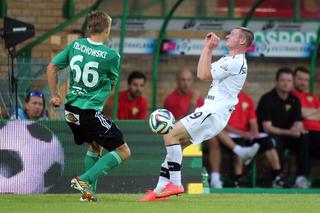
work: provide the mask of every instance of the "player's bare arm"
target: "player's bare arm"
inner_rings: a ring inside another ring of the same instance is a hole
[[[249,120],[250,132],[254,138],[257,138],[255,139],[259,138],[259,131],[258,124],[256,119],[251,119]]]
[[[212,79],[211,70],[212,54],[212,50],[218,46],[220,39],[218,36],[211,32],[206,35],[205,40],[204,48],[203,49],[200,56],[197,69],[197,77],[202,80],[205,81],[211,81]]]
[[[51,93],[51,97],[50,104],[55,107],[56,107],[60,106],[61,102],[60,96],[58,94],[57,83],[57,76],[58,68],[52,63],[50,63],[47,68],[47,75],[49,88]]]

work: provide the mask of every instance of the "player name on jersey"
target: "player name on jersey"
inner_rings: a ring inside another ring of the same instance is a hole
[[[86,45],[81,44],[77,42],[74,42],[73,48],[78,50],[86,54],[97,57],[106,59],[107,52],[99,50],[96,50],[86,46]]]

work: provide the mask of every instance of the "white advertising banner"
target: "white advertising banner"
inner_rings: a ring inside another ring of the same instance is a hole
[[[162,45],[161,52],[164,53],[172,55],[200,55],[204,45],[204,43],[203,39],[173,39],[169,40],[165,40]],[[224,55],[228,52],[225,46],[225,42],[224,40],[219,43],[219,44],[217,48],[213,50],[213,55]]]
[[[248,51],[248,56],[253,57],[270,57],[303,58],[311,57],[310,56],[312,49],[312,43],[316,38],[316,34],[309,32],[296,32],[262,31],[257,31],[255,34],[255,39],[254,43]],[[161,52],[162,54],[177,55],[200,55],[204,43],[203,39],[167,39],[162,42]],[[124,53],[129,54],[152,54],[156,46],[156,39],[152,38],[125,38],[124,49]],[[225,41],[221,40],[219,46],[213,50],[213,54],[218,56],[227,54],[227,49],[225,45]],[[111,38],[107,45],[111,48],[117,50],[119,49],[119,38]]]
[[[178,19],[173,17],[168,24],[167,31],[206,31],[204,32],[213,31],[229,31],[236,27],[241,26],[243,20],[234,20],[212,19],[191,19],[180,18]],[[278,21],[272,20],[268,21],[260,20],[252,20],[248,22],[248,27],[255,31],[275,31],[298,32],[316,32],[320,25],[320,23],[313,21],[293,22],[289,20]],[[126,31],[159,31],[164,21],[163,19],[157,18],[152,19],[138,18],[131,18],[127,20],[126,27]],[[121,30],[121,19],[115,18],[112,22],[112,30]]]
[[[155,39],[151,38],[125,38],[124,43],[124,53],[129,54],[152,54],[154,50],[155,46]],[[110,38],[107,44],[107,46],[118,51],[119,49],[120,39],[118,38]]]
[[[310,57],[311,52],[312,48],[311,44],[301,43],[280,42],[255,42],[251,48],[249,49],[247,54],[248,56],[257,57],[278,57],[293,58],[291,57],[298,58],[305,58]]]
[[[316,33],[312,32],[301,32],[267,31],[256,31],[255,34],[255,39],[254,43],[248,52],[248,56],[259,57],[299,57],[304,58],[310,56],[312,49],[312,44],[316,39]]]

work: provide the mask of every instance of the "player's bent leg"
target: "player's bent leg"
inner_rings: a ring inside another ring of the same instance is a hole
[[[92,141],[89,145],[89,146],[88,150],[95,153],[100,156],[102,155],[103,147],[94,141]]]
[[[103,148],[103,147],[98,144],[94,141],[92,141],[89,145],[89,146],[88,150],[84,159],[85,171],[89,170],[90,168],[94,166],[94,165],[99,159],[102,154]],[[96,202],[97,200],[96,192],[97,184],[97,180],[94,182],[89,184],[93,185],[92,186],[94,192],[93,197],[91,200],[88,200],[87,196],[84,194],[81,195],[80,200],[82,202],[87,202],[91,201]]]
[[[190,140],[192,139],[184,126],[181,121],[178,121],[173,127],[173,128],[168,134],[164,135],[164,141],[166,146],[175,144],[179,144],[184,147],[186,147],[191,144]]]
[[[114,150],[104,155],[96,162],[94,166],[93,166],[78,178],[80,180],[86,183],[86,184],[93,183],[97,180],[100,176],[108,174],[109,171],[115,167],[122,163],[122,161],[129,159],[131,154],[130,150],[126,144],[124,143],[118,147]],[[80,187],[80,191],[82,191],[87,197],[90,200],[94,199],[93,193],[94,194],[93,190],[89,193],[84,190],[83,191]],[[76,178],[72,180],[72,187],[79,190],[79,184],[77,184],[76,180],[78,179]],[[92,185],[91,188],[92,190]]]
[[[181,170],[180,172],[182,157],[182,149],[190,145],[190,137],[181,122],[177,122],[174,126],[172,131],[164,136],[164,140],[167,150],[167,154],[165,159],[161,166],[160,173],[158,181],[156,188],[152,191],[147,191],[146,196],[138,200],[139,202],[156,201],[164,201],[168,199],[167,197],[172,195],[176,195],[180,194],[184,192],[184,188],[181,184]]]
[[[105,175],[112,169],[117,166],[121,164],[123,160],[122,157],[123,156],[127,157],[128,159],[129,154],[125,155],[124,156],[122,152],[122,156],[115,150],[104,155],[96,162],[94,166],[87,171],[82,175],[80,177],[81,179],[90,181],[91,182],[95,181],[96,180],[103,175]]]
[[[130,149],[126,143],[124,143],[113,151],[103,156],[97,161],[93,167],[88,170],[82,175],[81,175],[79,179],[81,178],[88,183],[96,183],[97,179],[102,175],[105,174],[113,168],[118,165],[123,161],[129,159],[131,155]],[[92,195],[87,193],[83,190],[79,190],[83,193],[80,199],[80,201],[86,201],[85,197],[90,201],[97,201],[97,199],[95,195],[94,190],[91,191],[93,191]],[[101,154],[102,148],[100,145],[94,143],[91,143],[90,150],[93,150]],[[76,186],[78,185],[76,184],[72,184]],[[75,182],[74,178],[72,181]],[[91,186],[93,190],[93,188],[95,187]]]
[[[127,160],[131,157],[131,153],[130,149],[126,143],[125,143],[117,148],[116,149],[116,150],[120,156],[121,156],[122,160]]]
[[[180,121],[176,123],[171,132],[164,136],[164,140],[166,147],[167,152],[166,159],[168,166],[169,171],[170,181],[164,188],[160,193],[156,194],[156,198],[161,198],[184,193],[184,189],[181,183],[181,174],[182,152],[182,146],[185,147],[190,145],[190,137],[187,131]]]
[[[71,179],[71,187],[81,192],[84,200],[85,197],[88,201],[96,201],[96,199],[94,199],[94,192],[92,186],[89,182],[84,180],[79,177],[78,177]]]

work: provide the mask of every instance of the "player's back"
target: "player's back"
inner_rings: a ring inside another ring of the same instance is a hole
[[[67,96],[67,103],[82,109],[94,109],[98,111],[101,111],[106,98],[110,93],[113,85],[117,80],[119,75],[119,61],[120,57],[117,52],[107,47],[102,43],[96,43],[87,38],[76,40],[69,45],[69,53],[68,57],[71,70],[70,79],[70,90]]]

